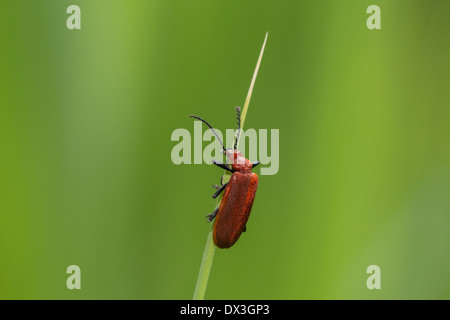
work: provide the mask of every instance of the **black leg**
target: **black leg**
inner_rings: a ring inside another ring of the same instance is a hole
[[[217,190],[220,189],[221,186],[223,186],[223,176],[222,176],[220,181],[220,185],[215,184],[211,186]]]
[[[258,161],[252,163],[252,168],[256,168],[255,167],[260,164],[260,162]]]
[[[217,198],[220,194],[226,187],[228,183],[227,183],[223,185],[213,194],[212,198],[214,199]]]
[[[217,161],[213,159],[212,162],[214,164],[219,167],[228,171],[232,172],[234,171],[230,168],[229,167],[228,165]]]
[[[217,208],[213,211],[214,212],[206,216],[208,218],[208,222],[211,222],[216,216],[219,208]]]

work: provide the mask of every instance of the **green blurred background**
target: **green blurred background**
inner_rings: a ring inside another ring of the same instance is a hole
[[[243,105],[265,32],[270,34],[245,124],[246,128],[280,129],[280,170],[276,176],[262,176],[247,231],[232,249],[216,251],[206,299],[450,299],[450,89],[449,1],[210,1],[49,1],[5,1],[1,2],[0,25],[0,299],[191,299],[209,227],[204,218],[214,207],[212,183],[217,183],[223,171],[206,165],[173,165],[170,155],[176,143],[170,140],[173,129],[185,128],[193,132],[192,113],[203,117],[222,130],[234,127],[234,106]],[[66,289],[66,268],[73,263],[81,267],[81,290]],[[381,6],[381,30],[366,29],[366,8],[373,4]],[[66,29],[67,7],[72,4],[81,6],[81,30]],[[381,290],[368,290],[366,268],[373,263],[381,268]]]

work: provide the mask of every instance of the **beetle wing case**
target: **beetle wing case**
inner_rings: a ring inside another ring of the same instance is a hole
[[[239,238],[245,227],[249,217],[253,204],[259,180],[257,174],[249,172],[249,173],[234,172],[229,181],[224,193],[215,221],[213,238],[217,247],[222,248],[228,248],[234,245]]]

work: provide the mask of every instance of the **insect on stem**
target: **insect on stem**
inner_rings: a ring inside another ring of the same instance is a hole
[[[203,300],[204,298],[214,255],[215,251],[215,247],[213,237],[214,224],[212,223],[210,227],[199,272],[193,298],[195,300]],[[268,33],[266,34],[263,45],[256,65],[242,112],[236,110],[239,115],[238,131],[234,147],[236,151],[239,144],[241,127],[243,128],[252,93],[258,72],[261,62],[267,39]],[[191,116],[206,124],[214,133],[220,142],[225,153],[227,151],[220,139],[213,129],[211,125],[202,119],[195,116]],[[216,209],[219,205],[223,195],[221,194],[218,199]],[[224,176],[230,173],[225,172]]]

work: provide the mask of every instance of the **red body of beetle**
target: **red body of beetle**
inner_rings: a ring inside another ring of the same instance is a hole
[[[218,208],[212,214],[208,215],[209,221],[216,219],[213,232],[214,243],[220,248],[228,248],[234,245],[246,228],[246,224],[248,220],[253,204],[258,184],[258,176],[252,170],[259,162],[252,163],[242,155],[242,153],[236,150],[240,131],[240,108],[237,107],[238,134],[235,141],[234,149],[226,149],[219,137],[209,123],[202,119],[196,116],[190,116],[203,122],[212,130],[221,144],[231,166],[213,160],[214,164],[233,173],[228,183],[217,187],[217,191],[213,196],[214,199],[224,190],[224,194],[222,200]]]
[[[227,157],[234,159],[232,167],[235,171],[232,175],[225,189],[223,197],[217,212],[213,235],[214,242],[218,248],[228,248],[235,244],[244,230],[250,214],[253,204],[258,184],[258,174],[250,172],[253,166],[251,162],[243,157],[239,151],[228,151]]]

